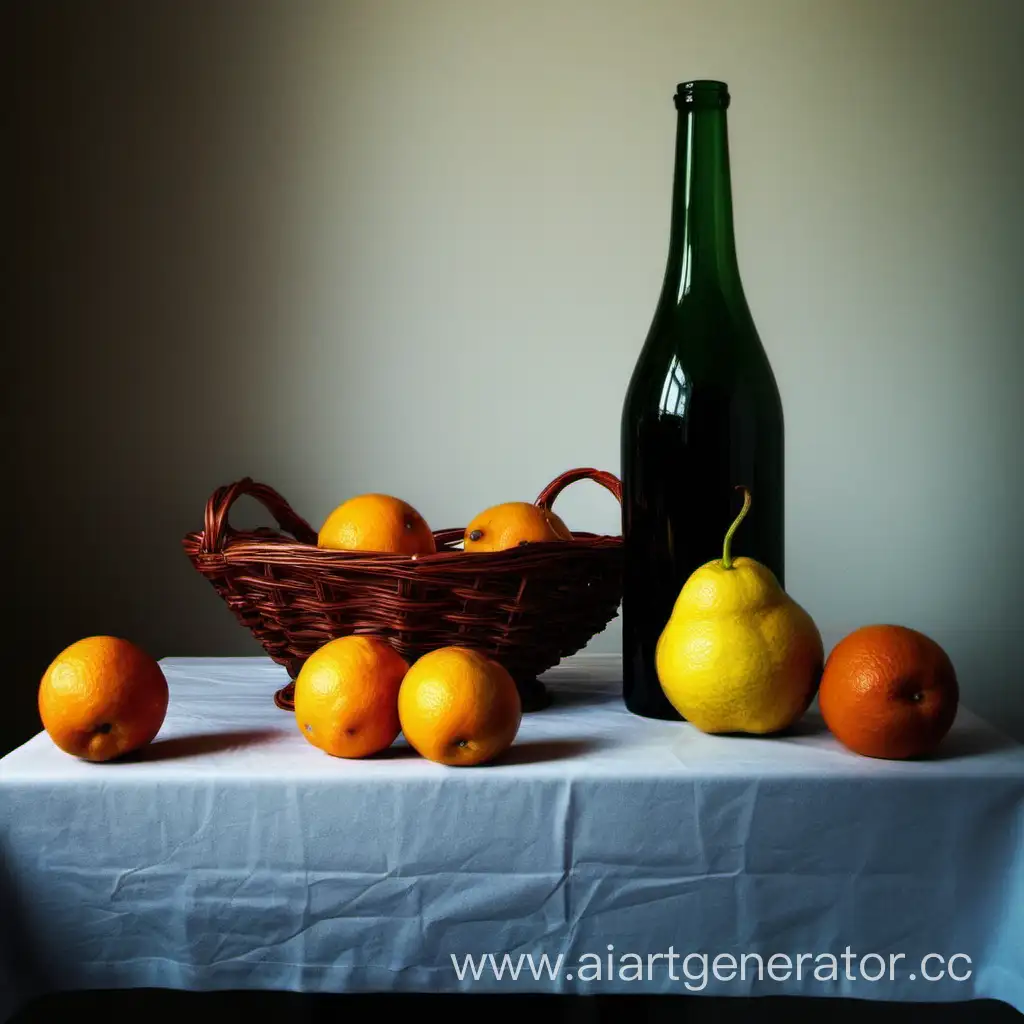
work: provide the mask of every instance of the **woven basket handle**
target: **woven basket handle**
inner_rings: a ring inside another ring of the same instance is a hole
[[[539,507],[550,508],[557,497],[567,486],[580,480],[589,479],[594,481],[609,490],[621,505],[622,495],[622,486],[620,480],[611,473],[591,468],[578,468],[564,472],[544,488],[534,503]]]
[[[301,543],[316,543],[318,534],[306,521],[299,516],[275,489],[246,477],[230,485],[218,488],[209,499],[206,505],[201,553],[222,553],[227,536],[231,530],[228,520],[230,509],[238,498],[249,495],[261,502],[276,520],[280,528],[289,533]]]

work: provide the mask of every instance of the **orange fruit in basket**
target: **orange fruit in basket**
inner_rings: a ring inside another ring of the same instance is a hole
[[[573,534],[559,516],[550,509],[545,509],[545,513],[547,518],[554,528],[560,539],[569,540],[573,540]]]
[[[43,727],[58,748],[67,753],[89,761],[107,761],[135,751],[151,742],[162,727],[169,701],[168,683],[157,661],[131,641],[109,636],[95,636],[82,639],[65,648],[45,670],[38,692],[38,707]]]
[[[534,542],[548,542],[572,539],[572,534],[561,519],[552,511],[527,502],[507,502],[489,508],[478,514],[464,530],[464,550],[486,552],[502,550]]]
[[[931,754],[949,731],[957,714],[959,696],[957,677],[948,655],[933,639],[911,628],[892,625],[872,625],[857,629],[835,645],[826,662],[819,689],[819,709],[826,724],[839,741],[854,752],[875,758],[904,759]]]
[[[514,680],[502,665],[478,652],[464,647],[446,647],[431,652],[419,658],[408,671],[399,690],[398,709],[402,731],[407,741],[416,751],[429,760],[453,766],[478,765],[494,759],[511,746],[518,732],[522,715],[521,701]]]
[[[389,748],[400,732],[397,704],[399,688],[409,665],[386,641],[366,635],[351,635],[327,642],[306,660],[295,681],[293,702],[297,725],[308,741],[332,756],[347,758],[362,758]]]
[[[420,513],[407,502],[389,495],[371,493],[353,497],[339,506],[328,516],[318,535],[318,546],[322,548],[371,552],[398,553],[409,555],[435,553],[436,545],[432,531]]]

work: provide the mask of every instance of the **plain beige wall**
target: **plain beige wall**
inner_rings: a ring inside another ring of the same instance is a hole
[[[5,7],[12,103],[8,318],[10,449],[6,586],[11,736],[32,730],[37,674],[64,644],[94,631],[131,635],[160,655],[258,653],[179,549],[214,487],[248,474],[278,487],[315,526],[346,495],[381,488],[407,497],[436,527],[462,524],[487,503],[533,496],[562,469],[581,464],[617,470],[620,403],[659,293],[667,242],[677,81],[704,76],[728,81],[738,251],[749,300],[781,387],[787,423],[787,574],[791,592],[816,618],[828,644],[864,622],[898,621],[932,633],[954,656],[968,703],[1023,735],[1021,482],[1024,182],[1024,2],[921,0],[399,0],[23,3]],[[557,508],[575,528],[618,532],[618,511],[605,491],[585,483],[567,492]],[[620,636],[614,624],[591,647],[614,651]]]

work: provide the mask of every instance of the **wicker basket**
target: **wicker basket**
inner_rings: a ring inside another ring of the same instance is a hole
[[[480,650],[504,664],[516,680],[526,712],[547,705],[548,693],[536,676],[583,647],[616,616],[622,592],[622,537],[575,532],[573,540],[533,544],[491,553],[462,551],[463,528],[435,531],[437,553],[430,555],[370,554],[317,548],[317,533],[274,489],[246,478],[216,491],[206,504],[204,530],[187,534],[182,543],[195,568],[212,584],[242,625],[250,629],[269,656],[295,679],[305,659],[327,641],[359,632],[383,637],[410,662],[432,649],[455,644]],[[621,482],[610,473],[582,467],[563,474],[542,490],[535,503],[548,508],[566,485],[589,478],[604,486],[621,502]],[[227,521],[233,502],[246,494],[262,502],[280,529],[234,530]],[[277,706],[292,710],[293,681],[274,694]]]

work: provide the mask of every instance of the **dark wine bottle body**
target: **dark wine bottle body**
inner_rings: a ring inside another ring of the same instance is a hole
[[[784,430],[782,406],[777,383],[742,292],[733,244],[723,109],[681,111],[670,257],[661,298],[628,388],[622,414],[621,467],[623,490],[624,582],[622,609],[623,643],[623,697],[628,710],[648,718],[679,719],[659,686],[655,661],[656,645],[684,583],[696,568],[721,556],[725,533],[742,504],[741,486],[748,488],[754,501],[734,544],[735,555],[752,557],[770,568],[784,587]]]

